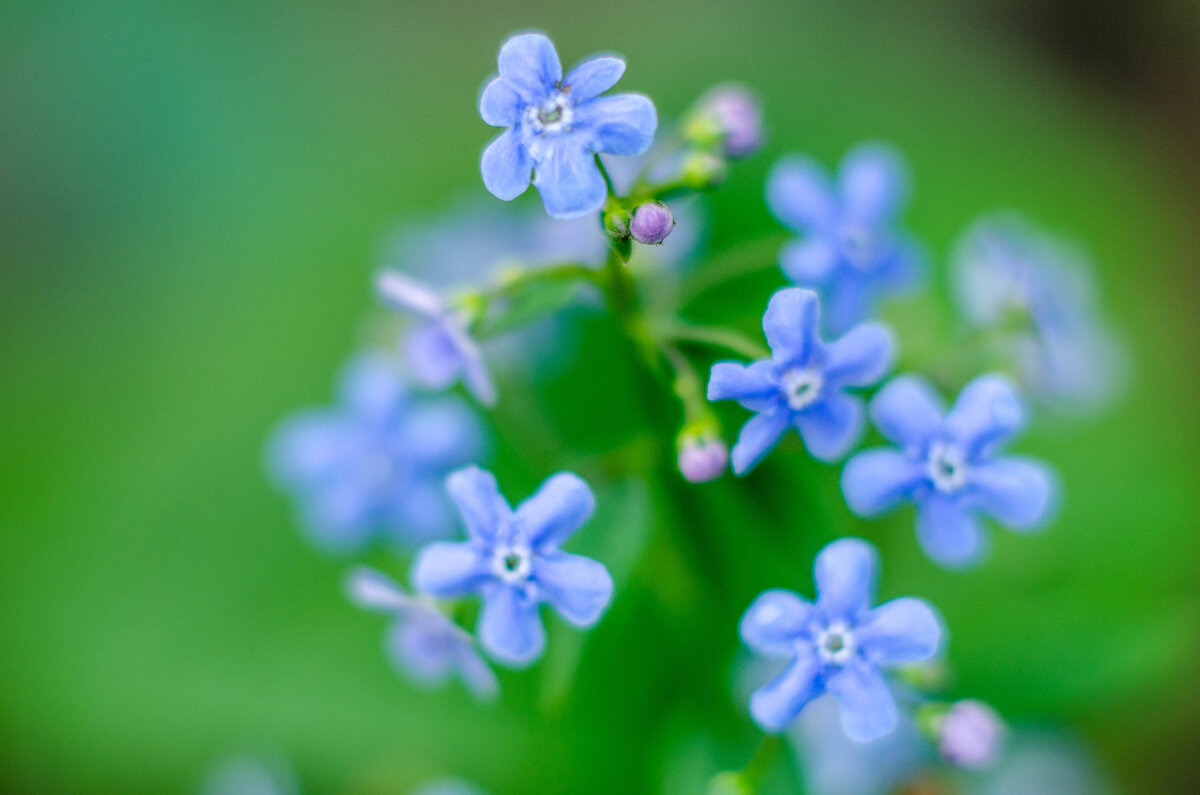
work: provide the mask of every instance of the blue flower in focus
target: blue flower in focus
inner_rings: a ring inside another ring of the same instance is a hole
[[[494,673],[475,648],[473,638],[439,611],[427,598],[416,598],[407,594],[393,581],[373,569],[361,567],[352,572],[347,581],[347,593],[359,607],[386,613],[396,619],[385,641],[388,654],[400,671],[419,685],[433,687],[442,685],[453,675],[457,675],[477,698],[490,699],[498,693],[498,683]]]
[[[499,491],[494,477],[482,469],[470,467],[451,474],[445,486],[457,505],[467,528],[469,541],[458,543],[434,543],[421,550],[414,567],[412,580],[419,591],[446,598],[479,592],[484,602],[476,632],[485,650],[495,659],[518,666],[531,663],[543,652],[545,637],[538,605],[548,602],[566,621],[583,628],[596,622],[611,599],[613,584],[606,567],[592,559],[559,551],[559,546],[593,514],[594,498],[589,486],[573,473],[559,473],[546,480],[536,493],[513,510]]]
[[[872,517],[908,500],[917,504],[917,538],[929,558],[946,567],[963,567],[977,562],[985,552],[985,540],[977,514],[982,513],[1012,529],[1026,531],[1040,527],[1050,515],[1056,490],[1054,477],[1044,464],[1027,458],[997,456],[1000,447],[1023,425],[1024,411],[1011,385],[1001,377],[985,374],[967,385],[948,414],[931,386],[916,376],[901,376],[888,383],[872,400],[871,416],[880,433],[900,449],[880,448],[859,452],[847,463],[840,482],[849,506],[856,514]]]
[[[829,331],[840,334],[872,313],[874,300],[878,295],[908,288],[920,280],[921,256],[914,239],[897,229],[896,217],[905,202],[907,177],[902,161],[893,151],[878,145],[865,145],[850,152],[843,161],[835,184],[817,162],[797,156],[786,157],[774,166],[768,178],[767,193],[769,207],[780,221],[803,236],[785,245],[780,254],[780,266],[795,284],[819,291],[826,314],[825,321]]]
[[[483,431],[480,421],[465,403],[453,397],[422,399],[412,395],[394,368],[380,355],[366,355],[352,362],[340,379],[339,403],[335,408],[307,410],[287,419],[272,436],[268,451],[269,467],[280,486],[293,494],[307,529],[321,546],[337,550],[355,549],[379,533],[413,544],[445,536],[454,524],[451,510],[441,485],[446,472],[477,458],[483,450]]]
[[[532,33],[513,36],[502,46],[498,60],[499,75],[485,87],[480,100],[480,114],[488,125],[509,128],[489,145],[482,156],[481,169],[486,188],[499,199],[512,200],[524,192],[532,181],[541,195],[546,211],[555,218],[575,218],[600,210],[607,197],[607,186],[594,158],[597,153],[630,156],[642,155],[651,145],[658,122],[655,107],[648,98],[634,93],[599,97],[618,82],[626,67],[622,59],[603,56],[580,63],[563,79],[562,67],[552,42],[544,35]]]
[[[811,701],[828,692],[837,699],[843,731],[852,739],[864,743],[888,735],[897,725],[898,709],[880,667],[926,660],[938,652],[941,636],[940,622],[928,604],[916,598],[897,598],[872,609],[877,555],[868,543],[848,537],[829,544],[818,554],[813,571],[818,596],[814,605],[791,591],[776,589],[763,592],[746,611],[740,623],[741,639],[759,654],[791,659],[779,676],[753,693],[750,702],[750,714],[763,729],[775,733],[786,728]]]
[[[790,287],[773,294],[763,318],[763,329],[773,357],[745,365],[733,362],[718,362],[713,366],[707,391],[708,400],[733,399],[758,414],[746,423],[732,452],[732,467],[739,476],[751,469],[778,441],[787,428],[796,427],[811,455],[826,462],[845,455],[859,438],[865,424],[865,410],[861,399],[846,392],[849,387],[867,387],[879,381],[891,367],[894,351],[892,335],[883,325],[866,322],[826,346],[818,335],[819,304],[815,292]]]
[[[465,318],[446,305],[440,296],[423,285],[394,271],[385,271],[379,275],[377,282],[378,291],[385,302],[394,308],[414,314],[421,324],[407,336],[405,342],[406,360],[418,381],[431,389],[443,389],[461,380],[474,397],[485,406],[493,406],[497,398],[496,390],[485,365],[478,345],[469,334]]]
[[[1016,359],[1020,374],[1038,396],[1058,408],[1088,412],[1104,408],[1119,390],[1125,369],[1125,351],[1101,316],[1096,285],[1086,255],[1070,244],[1038,230],[1022,218],[1011,214],[998,214],[980,219],[965,233],[956,250],[953,272],[957,299],[964,316],[973,326],[999,328]]]

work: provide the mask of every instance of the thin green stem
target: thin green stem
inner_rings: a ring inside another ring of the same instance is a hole
[[[680,300],[682,305],[687,305],[711,290],[737,278],[777,267],[778,251],[786,239],[780,235],[770,235],[717,254],[696,268],[681,290]]]
[[[674,341],[704,345],[723,349],[753,360],[768,358],[770,354],[766,347],[739,333],[725,328],[679,324],[666,327],[663,336]]]
[[[615,198],[618,198],[611,178],[599,155],[595,155],[595,162],[606,184],[608,196]]]
[[[782,741],[779,735],[768,735],[762,741],[747,764],[740,773],[739,776],[742,782],[750,792],[756,792],[762,780],[782,745]]]
[[[682,404],[685,424],[711,419],[715,424],[705,396],[704,385],[695,368],[683,353],[674,345],[668,342],[660,345],[663,356],[673,372],[672,389]]]

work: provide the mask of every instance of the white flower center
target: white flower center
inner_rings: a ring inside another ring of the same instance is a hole
[[[493,573],[503,581],[509,584],[518,584],[528,579],[531,571],[531,552],[527,547],[519,546],[509,546],[507,547],[498,547],[493,551],[492,565]]]
[[[809,406],[819,398],[824,383],[822,374],[816,370],[810,369],[798,368],[786,371],[781,378],[781,384],[787,403],[792,410],[799,411]]]
[[[542,104],[529,106],[525,111],[526,122],[537,134],[556,133],[565,130],[570,130],[573,121],[574,109],[566,93],[556,91],[555,95]]]
[[[825,663],[839,665],[848,661],[854,654],[856,650],[855,638],[847,625],[843,622],[833,622],[818,634],[816,640],[816,646],[819,658]]]
[[[944,493],[952,493],[963,487],[966,481],[968,468],[961,449],[955,445],[943,442],[936,442],[931,445],[928,453],[927,466],[928,475],[935,488]]]

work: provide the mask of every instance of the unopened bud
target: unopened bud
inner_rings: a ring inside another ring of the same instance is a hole
[[[723,158],[706,151],[693,151],[686,156],[682,165],[682,177],[685,185],[694,190],[703,190],[714,187],[722,183],[727,176],[728,166]]]
[[[939,717],[934,719],[932,726],[938,750],[947,762],[958,767],[973,769],[986,767],[996,759],[1004,740],[1005,728],[1000,716],[988,705],[976,700],[963,700],[954,703]]]
[[[623,240],[629,238],[630,228],[630,213],[622,207],[616,206],[606,208],[603,217],[603,223],[606,234],[617,240]]]
[[[640,205],[635,209],[629,225],[629,230],[634,240],[643,244],[660,244],[665,240],[672,230],[675,224],[674,218],[669,208],[661,202],[651,202]]]
[[[713,436],[701,436],[689,435],[681,440],[677,461],[679,470],[685,479],[693,483],[709,482],[718,478],[725,472],[728,460],[728,450],[723,441]]]
[[[743,86],[729,84],[715,87],[703,96],[697,104],[693,119],[689,124],[688,130],[700,139],[716,132],[727,156],[735,158],[747,157],[761,148],[763,135],[761,106],[755,96]]]

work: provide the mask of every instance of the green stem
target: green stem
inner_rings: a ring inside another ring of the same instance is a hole
[[[604,165],[599,155],[595,155],[595,162],[606,184],[608,196],[618,199],[613,182]]]
[[[768,735],[762,741],[747,764],[739,774],[740,779],[750,792],[756,792],[762,780],[782,745],[782,739],[777,735]]]
[[[725,328],[684,325],[672,325],[665,329],[664,337],[675,341],[698,344],[725,349],[749,359],[757,360],[770,357],[770,353],[764,346],[734,331]]]
[[[722,252],[697,267],[683,287],[680,298],[681,304],[686,306],[711,290],[737,278],[777,267],[778,251],[786,239],[779,235],[771,235]]]
[[[684,424],[710,419],[712,415],[705,396],[704,385],[697,372],[688,359],[677,347],[669,343],[663,343],[660,348],[674,375],[672,387],[683,407]]]
[[[633,276],[623,262],[620,252],[615,245],[610,247],[606,260],[601,285],[605,291],[610,309],[650,371],[656,375],[662,375],[660,355],[640,308]]]

